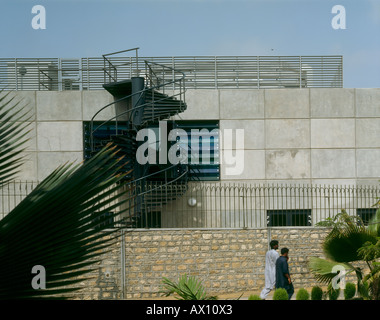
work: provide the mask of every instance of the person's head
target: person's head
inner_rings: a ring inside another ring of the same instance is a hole
[[[274,250],[278,249],[278,245],[279,247],[278,242],[277,240],[272,240],[270,243],[270,248],[272,249],[276,249]]]
[[[288,255],[289,249],[287,248],[282,248],[281,251],[281,255],[287,257],[288,257]]]

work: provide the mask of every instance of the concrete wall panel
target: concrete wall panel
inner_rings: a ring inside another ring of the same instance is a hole
[[[222,132],[226,129],[233,129],[232,133],[235,140],[236,134],[236,129],[244,129],[244,149],[264,149],[265,147],[264,122],[264,120],[220,120],[220,128]],[[224,148],[223,144],[220,148]]]
[[[310,114],[309,101],[309,89],[269,89],[265,91],[265,114],[266,118],[309,118]]]
[[[380,118],[369,118],[365,119],[356,119],[356,148],[369,147],[375,147],[380,148]]]
[[[38,151],[77,151],[81,152],[83,149],[83,124],[79,121],[74,122],[39,122],[37,126],[37,139]]]
[[[187,110],[179,115],[178,119],[180,118],[185,120],[198,119],[219,119],[219,94],[218,90],[188,90],[186,93]]]
[[[220,119],[264,119],[264,90],[235,90],[220,90]]]
[[[36,97],[37,105],[37,121],[49,121],[82,120],[82,93],[79,91],[65,91],[61,92],[49,91],[40,91],[36,92],[37,98]]]
[[[37,160],[38,162],[38,180],[42,180],[50,174],[58,167],[68,162],[72,163],[75,162],[76,164],[80,163],[83,159],[83,152],[39,152]]]
[[[231,152],[230,150],[221,150],[222,157],[221,162],[222,162],[221,169],[221,180],[248,180],[265,179],[265,150],[239,150],[244,153],[244,163],[238,154],[235,164],[228,154],[230,154]],[[233,150],[232,155],[236,158],[236,151]]]
[[[310,88],[310,96],[311,118],[335,118],[350,117],[354,117],[355,113],[355,93],[354,89],[328,88]]]
[[[266,120],[265,124],[266,146],[267,149],[282,148],[310,148],[310,121],[302,119],[284,119],[282,120]]]
[[[360,149],[356,151],[357,161],[357,177],[366,178],[371,178],[376,177],[379,181],[380,173],[380,149]]]
[[[106,91],[100,90],[96,90],[92,91],[82,91],[83,109],[83,121],[87,121],[91,120],[95,113],[99,111],[100,109],[113,102],[114,100],[113,96]],[[112,105],[102,111],[94,120],[97,121],[102,120],[106,120],[110,119],[115,116],[115,109],[114,105]]]
[[[380,88],[375,88],[367,89],[361,88],[356,90],[356,117],[380,117]]]
[[[336,179],[349,178],[353,178],[356,176],[355,167],[355,149],[311,149],[311,157],[312,177],[316,179],[325,178],[332,178]]]
[[[355,148],[355,119],[311,119],[311,148]]]
[[[294,149],[288,150],[266,150],[266,179],[306,179],[310,178],[310,150]]]

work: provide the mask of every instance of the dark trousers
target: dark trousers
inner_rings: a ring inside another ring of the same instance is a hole
[[[294,293],[294,290],[293,283],[286,285],[286,287],[285,288],[288,294],[288,299],[289,301]]]

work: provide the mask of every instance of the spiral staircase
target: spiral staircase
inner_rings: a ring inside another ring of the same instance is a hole
[[[186,191],[188,187],[188,176],[189,170],[188,165],[180,162],[176,164],[162,164],[150,163],[140,164],[136,159],[136,152],[143,142],[136,139],[138,131],[156,125],[160,121],[167,121],[173,116],[185,111],[186,107],[185,99],[184,74],[170,67],[152,62],[144,61],[145,67],[145,78],[138,74],[128,79],[119,80],[115,77],[110,77],[110,81],[102,86],[114,97],[114,101],[100,109],[93,117],[91,121],[91,155],[95,154],[106,145],[112,142],[119,150],[118,157],[123,156],[124,167],[122,172],[127,173],[126,178],[130,187],[127,192],[126,197],[132,199],[128,206],[127,215],[123,217],[121,226],[133,228],[144,227],[158,227],[161,223],[153,223],[152,213],[160,212],[164,205],[181,197]],[[97,121],[98,118],[105,119],[104,114],[108,114],[114,109],[115,115],[107,120]],[[113,65],[111,70],[117,71]],[[108,63],[113,64],[110,60],[106,59]],[[139,64],[136,68],[138,73]]]

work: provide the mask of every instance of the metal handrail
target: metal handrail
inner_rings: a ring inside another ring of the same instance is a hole
[[[136,63],[138,66],[138,52],[139,48],[131,48],[133,49],[129,49],[115,52],[106,54],[103,54],[102,56],[104,60],[104,70],[105,74],[107,72],[112,79],[112,80],[116,82],[117,80],[117,67],[106,57],[110,56],[128,52],[132,51],[136,51]],[[111,67],[112,67],[115,73],[115,77],[112,77],[110,73],[106,70],[105,64],[106,60],[110,66]],[[124,65],[128,64],[129,63],[125,63]],[[106,77],[104,76],[105,77],[104,80],[106,80]],[[107,82],[105,81],[104,81],[105,83]]]
[[[115,134],[118,134],[118,118],[123,116],[128,115],[128,123],[131,123],[132,117],[137,110],[141,109],[150,104],[152,104],[152,117],[154,120],[155,113],[154,111],[156,103],[178,95],[179,94],[174,94],[170,97],[159,98],[155,100],[154,95],[154,90],[160,90],[164,92],[165,87],[179,83],[180,91],[179,95],[181,96],[180,103],[180,107],[182,110],[182,95],[184,94],[184,90],[182,90],[183,82],[185,75],[184,73],[167,66],[152,62],[144,61],[148,86],[145,85],[144,89],[130,94],[114,101],[108,104],[96,112],[91,120],[90,127],[91,134],[90,135],[91,150],[94,151],[94,135],[97,130],[112,121],[116,121]],[[106,109],[120,102],[131,98],[137,96],[138,98],[134,105],[129,109],[120,113],[116,113],[113,117],[103,122],[94,129],[94,122],[97,116]],[[187,176],[189,169],[187,165],[185,170],[172,179],[168,180],[168,173],[179,165],[175,164],[158,171],[129,181],[131,185],[135,185],[148,179],[161,174],[165,173],[164,186],[181,180]],[[153,69],[153,66],[159,67],[163,70],[169,70],[173,75],[173,79],[168,80],[162,79],[163,81],[156,75]],[[143,103],[139,105],[138,104],[146,91],[151,91],[153,96],[152,101]],[[163,187],[161,186],[157,186],[153,189],[137,191],[136,196],[143,197],[147,194]],[[174,77],[175,74],[180,74],[179,78]],[[146,120],[141,125],[145,124]]]
[[[334,87],[343,88],[343,56],[207,56],[148,57],[120,57],[115,55],[136,49],[130,49],[104,55],[104,57],[81,58],[76,71],[82,75],[79,80],[74,83],[78,85],[75,89],[96,90],[103,89],[104,80],[110,76],[119,80],[130,78],[134,74],[138,73],[144,68],[142,61],[149,61],[172,67],[174,69],[183,71],[186,75],[185,81],[187,89],[226,88],[268,89],[279,87],[295,88]],[[9,90],[60,90],[59,75],[62,71],[59,66],[60,58],[0,58],[0,83]],[[54,67],[50,70],[54,76],[53,85],[47,87],[40,86],[39,77],[39,70],[48,70],[48,65]],[[27,73],[23,76],[19,71],[20,66],[26,66]],[[171,75],[168,68],[165,77]],[[117,68],[117,76],[113,71]]]
[[[170,69],[170,70],[181,74],[182,76],[181,78],[172,80],[168,82],[156,85],[152,87],[149,87],[116,100],[99,109],[91,119],[90,125],[91,131],[90,140],[91,146],[91,150],[94,151],[93,139],[93,135],[99,128],[112,121],[117,121],[118,118],[124,115],[129,114],[129,122],[134,111],[136,111],[150,104],[148,102],[138,106],[134,106],[130,109],[118,114],[102,123],[94,130],[93,126],[96,116],[100,114],[104,110],[114,105],[119,102],[129,99],[136,95],[140,95],[138,102],[141,98],[143,96],[144,92],[152,90],[158,90],[163,87],[179,82],[183,82],[185,75],[182,71],[175,70],[170,67],[163,65],[158,64],[145,61],[146,65],[152,64],[166,68]],[[185,93],[181,90],[179,94],[182,96]],[[161,101],[166,99],[159,99],[155,102]],[[174,94],[172,97],[176,96],[178,94]]]

